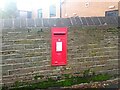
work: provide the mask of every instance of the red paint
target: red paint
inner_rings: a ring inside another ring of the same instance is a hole
[[[67,61],[67,28],[65,27],[55,27],[51,28],[52,37],[51,50],[52,48],[51,53],[52,57],[50,58],[52,59],[51,62],[52,66],[57,66],[66,65]]]

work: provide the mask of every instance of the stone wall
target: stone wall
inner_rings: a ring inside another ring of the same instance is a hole
[[[117,30],[116,28],[104,29],[83,27],[71,27],[69,28],[68,29],[68,46],[67,50],[68,52],[67,57],[68,57],[66,66],[58,66],[60,67],[55,66],[51,66],[51,33],[50,28],[37,28],[25,29],[27,28],[21,29],[3,29],[2,32],[2,53],[1,51],[2,59],[2,83],[5,84],[11,84],[16,82],[17,81],[25,82],[34,81],[34,77],[37,75],[43,75],[47,77],[55,75],[66,74],[74,74],[78,73],[81,75],[83,74],[84,70],[90,69],[96,73],[104,73],[117,74],[118,72],[118,37]]]

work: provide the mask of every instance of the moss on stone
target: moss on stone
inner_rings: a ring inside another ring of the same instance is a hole
[[[23,83],[25,84],[21,84],[21,82],[17,82],[14,87],[15,88],[8,89],[11,90],[27,90],[42,89],[46,89],[52,87],[64,87],[71,86],[77,84],[86,83],[90,83],[91,81],[95,82],[96,81],[101,81],[108,80],[112,77],[110,75],[106,74],[102,74],[89,76],[85,77],[87,76],[80,77],[82,76],[76,76],[68,77],[72,75],[66,74],[62,75],[66,78],[59,80],[55,80],[51,78],[49,78],[45,81],[40,82],[36,83],[29,84]],[[44,76],[41,77],[41,75],[39,76],[35,76],[36,81],[38,78],[43,78]],[[6,90],[4,88],[1,90]]]

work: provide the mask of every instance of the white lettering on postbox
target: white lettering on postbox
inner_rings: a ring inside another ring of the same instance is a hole
[[[57,52],[62,51],[62,42],[56,42],[56,51],[59,51]]]

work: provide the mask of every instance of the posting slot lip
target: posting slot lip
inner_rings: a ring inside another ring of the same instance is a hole
[[[65,35],[65,32],[54,32],[54,35]]]

